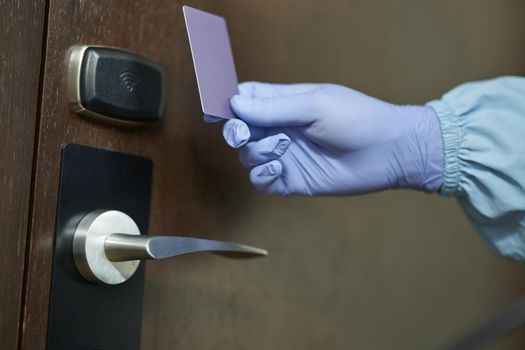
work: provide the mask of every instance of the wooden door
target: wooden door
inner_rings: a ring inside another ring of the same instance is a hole
[[[150,157],[155,164],[150,232],[177,234],[244,242],[269,249],[269,259],[240,262],[200,254],[147,265],[143,349],[366,349],[438,347],[525,290],[522,267],[488,253],[454,202],[406,191],[344,199],[269,198],[258,195],[249,186],[245,170],[238,164],[235,153],[221,141],[220,126],[203,124],[179,0],[90,1],[50,0],[47,6],[41,91],[29,225],[30,229],[23,295],[19,348],[26,350],[45,349],[61,145],[76,143]],[[240,78],[276,81],[328,81],[345,84],[398,103],[421,103],[436,97],[456,83],[501,74],[525,74],[523,3],[518,1],[483,2],[432,1],[424,5],[415,0],[391,1],[293,1],[195,0],[184,3],[225,16],[228,20]],[[67,48],[76,44],[97,44],[127,48],[155,59],[165,67],[167,76],[165,116],[162,125],[153,128],[125,129],[88,121],[73,115],[67,105],[65,76]],[[524,342],[521,333],[502,345],[517,348]],[[496,60],[490,48],[510,51],[506,59]],[[490,43],[479,38],[479,32],[491,36]]]
[[[38,1],[0,1],[0,12],[2,19],[0,25],[0,138],[2,145],[0,149],[0,330],[0,344],[3,349],[17,349],[18,343],[23,295],[23,286],[27,236],[29,225],[33,160],[39,96],[40,71],[42,59],[41,51],[44,38],[45,0]]]

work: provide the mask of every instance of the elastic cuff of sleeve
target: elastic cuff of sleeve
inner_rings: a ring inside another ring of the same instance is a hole
[[[440,123],[443,140],[444,155],[445,161],[445,166],[443,182],[440,192],[441,195],[446,196],[453,196],[457,194],[459,187],[460,171],[459,150],[462,137],[462,131],[459,122],[459,118],[448,104],[440,100],[435,100],[426,104],[435,110]]]

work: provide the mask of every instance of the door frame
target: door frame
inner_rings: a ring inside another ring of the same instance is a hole
[[[0,211],[0,256],[2,260],[0,267],[0,334],[3,349],[16,349],[20,344],[20,335],[23,328],[24,298],[24,280],[28,266],[26,260],[29,238],[31,211],[33,174],[41,89],[47,7],[46,0],[3,1],[0,8],[2,15],[0,35],[0,50],[2,69],[0,73],[0,112],[2,124],[0,131],[0,139],[4,142],[0,151],[0,192],[2,196]]]

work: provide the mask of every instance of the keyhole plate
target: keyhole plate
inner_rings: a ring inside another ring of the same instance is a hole
[[[48,329],[47,349],[52,350],[91,349],[116,350],[139,350],[141,342],[142,314],[144,279],[144,264],[141,264],[131,278],[122,284],[114,285],[92,284],[81,275],[75,265],[72,249],[73,245],[73,233],[85,215],[98,209],[113,209],[122,211],[132,216],[140,232],[148,232],[152,173],[153,164],[149,159],[125,154],[78,145],[70,144],[63,147],[56,230]]]

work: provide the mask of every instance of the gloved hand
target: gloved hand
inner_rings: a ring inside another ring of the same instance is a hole
[[[239,157],[243,165],[250,168],[250,180],[257,189],[266,193],[286,195],[291,194],[315,195],[352,194],[366,193],[392,188],[410,188],[433,192],[437,191],[442,184],[444,161],[442,138],[439,122],[432,108],[421,106],[399,106],[384,102],[343,86],[328,84],[273,84],[250,82],[238,85],[240,93],[231,99],[232,108],[239,119],[231,119],[223,126],[223,134],[230,147],[239,148]]]

